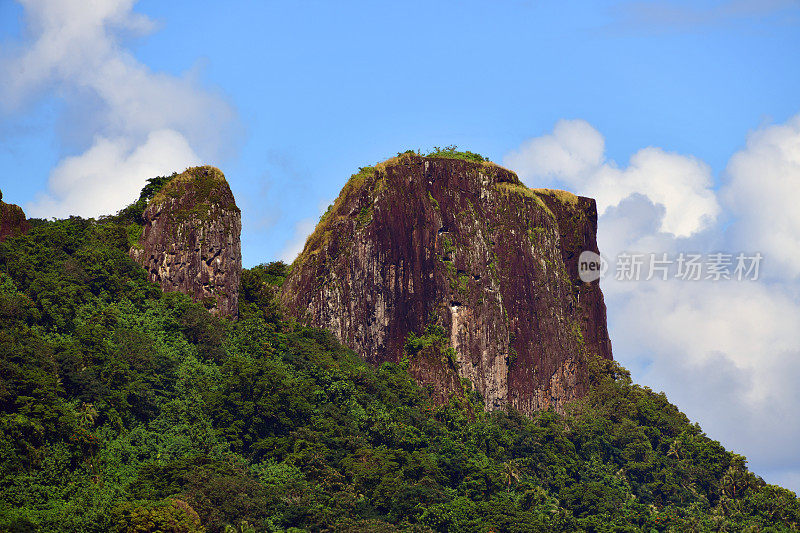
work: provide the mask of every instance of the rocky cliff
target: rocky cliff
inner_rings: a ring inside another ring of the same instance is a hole
[[[585,285],[577,276],[577,257],[582,249],[597,251],[595,238],[597,215],[594,201],[561,191],[528,189],[512,172],[491,163],[403,154],[352,176],[295,261],[281,293],[284,306],[300,320],[329,330],[375,365],[384,361],[407,362],[411,372],[439,401],[464,393],[468,379],[491,410],[509,405],[527,413],[553,405],[558,410],[568,401],[581,396],[587,388],[587,354],[611,358],[603,297],[597,282]]]
[[[131,248],[130,255],[146,269],[151,280],[158,283],[164,291],[179,291],[192,296],[195,301],[202,302],[213,314],[234,318],[238,315],[238,295],[241,272],[241,214],[230,188],[222,172],[212,166],[190,168],[173,178],[149,202],[143,214],[144,226],[138,245]]]
[[[0,192],[0,243],[9,237],[17,235],[27,232],[29,225],[26,216],[21,207],[13,204],[8,204],[2,201],[2,192]]]

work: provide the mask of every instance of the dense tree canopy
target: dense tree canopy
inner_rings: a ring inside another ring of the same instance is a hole
[[[324,331],[304,327],[283,316],[275,295],[289,267],[276,262],[243,272],[239,321],[217,320],[183,295],[162,293],[126,253],[135,232],[141,201],[116,216],[99,221],[75,219],[36,223],[28,234],[0,243],[0,531],[455,531],[786,531],[800,528],[800,504],[792,492],[767,484],[747,470],[745,460],[709,438],[662,395],[632,384],[628,373],[611,361],[592,361],[592,392],[563,415],[547,410],[530,419],[513,412],[484,412],[480,406],[455,399],[448,405],[436,407],[401,365],[370,366]]]

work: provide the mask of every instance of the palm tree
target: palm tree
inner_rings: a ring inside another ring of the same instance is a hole
[[[680,461],[681,459],[680,455],[683,449],[683,441],[679,439],[675,439],[670,445],[670,447],[667,453],[667,456],[673,456]]]
[[[503,465],[503,473],[507,483],[508,490],[510,490],[513,482],[519,482],[519,473],[515,466],[510,462],[504,462]]]
[[[729,467],[720,480],[720,488],[722,493],[728,497],[735,500],[738,492],[739,497],[746,489],[750,487],[751,479],[745,465],[746,461],[744,457],[735,453]]]
[[[95,419],[99,414],[91,403],[88,404],[84,402],[81,409],[78,412],[78,420],[80,425],[85,428],[93,426]]]

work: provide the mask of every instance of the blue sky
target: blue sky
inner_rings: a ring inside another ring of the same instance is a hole
[[[218,160],[202,159],[222,167],[246,209],[245,262],[250,265],[279,256],[296,220],[315,215],[319,205],[334,197],[345,180],[358,166],[386,158],[400,150],[454,144],[485,154],[496,161],[526,138],[548,132],[559,118],[585,118],[606,136],[609,156],[622,162],[639,147],[653,145],[699,157],[719,172],[732,153],[742,145],[746,132],[768,121],[782,121],[797,112],[800,75],[796,53],[800,46],[796,9],[756,10],[747,16],[729,16],[718,1],[697,9],[693,3],[678,4],[689,20],[685,25],[662,23],[644,15],[636,5],[599,2],[531,2],[504,0],[497,2],[456,1],[436,2],[137,2],[133,10],[156,21],[156,28],[146,36],[124,38],[121,43],[154,72],[198,76],[199,85],[220,95],[236,109],[236,130]],[[26,105],[25,112],[3,117],[1,163],[5,171],[2,186],[8,198],[24,204],[47,187],[48,173],[64,155],[79,153],[86,148],[85,132],[71,132],[62,115],[67,106],[56,91]],[[25,33],[24,9],[16,3],[4,2],[0,6],[2,41],[14,40]],[[691,21],[696,11],[710,14],[703,23]]]
[[[513,166],[529,185],[553,185],[608,198],[599,232],[607,252],[635,244],[650,249],[733,247],[772,250],[775,264],[790,265],[749,289],[618,289],[605,281],[615,357],[632,369],[637,380],[662,391],[727,446],[748,454],[757,473],[800,490],[800,457],[794,449],[800,429],[764,406],[779,403],[787,414],[800,407],[799,396],[766,397],[753,379],[778,386],[785,375],[800,378],[798,344],[790,325],[758,329],[756,320],[730,318],[728,326],[762,342],[742,348],[715,338],[715,311],[755,301],[766,316],[800,318],[800,309],[781,298],[799,293],[791,231],[782,248],[766,236],[772,226],[800,227],[789,204],[764,205],[764,212],[786,213],[787,219],[758,217],[741,199],[754,196],[751,183],[769,182],[780,199],[800,190],[794,119],[800,110],[800,4],[795,1],[640,2],[452,1],[431,2],[317,1],[243,2],[98,0],[90,12],[83,2],[51,1],[21,4],[0,0],[0,183],[5,199],[38,216],[110,213],[122,207],[149,176],[202,162],[218,165],[228,178],[244,213],[243,252],[246,266],[279,258],[290,259],[321,212],[356,169],[406,150],[454,144]],[[586,163],[580,177],[541,163],[541,151],[559,148]],[[689,222],[685,232],[661,224],[644,236],[641,229],[660,216]],[[600,155],[583,151],[594,140],[603,144]],[[665,319],[683,304],[692,307],[672,321]],[[684,328],[679,317],[703,316]],[[641,313],[643,303],[661,315]],[[752,167],[773,169],[754,176]],[[671,349],[688,354],[674,360]],[[631,331],[650,331],[644,339]]]

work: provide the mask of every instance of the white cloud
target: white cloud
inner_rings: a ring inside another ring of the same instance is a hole
[[[292,263],[302,251],[308,238],[314,231],[318,223],[320,218],[333,204],[335,199],[320,201],[317,206],[318,212],[318,216],[314,218],[307,218],[299,220],[295,225],[292,237],[288,240],[279,254],[279,259],[287,263]]]
[[[713,192],[710,167],[701,161],[689,156],[683,156],[652,147],[643,148],[632,156],[626,168],[620,168],[615,162],[606,160],[604,152],[604,139],[600,133],[584,120],[561,120],[555,125],[553,133],[528,140],[504,158],[504,164],[518,172],[522,179],[532,186],[560,184],[577,193],[596,198],[600,215],[631,195],[640,194],[665,207],[660,224],[660,230],[682,237],[689,236],[706,227],[718,216],[720,209]]]
[[[602,135],[585,120],[560,120],[555,125],[552,133],[527,140],[516,150],[509,153],[504,159],[504,164],[526,177],[538,177],[562,179],[569,181],[583,179],[602,165],[604,161],[605,141]]]
[[[121,191],[138,191],[153,168],[163,168],[168,164],[177,166],[162,171],[180,170],[200,157],[213,161],[229,145],[236,114],[223,99],[201,88],[191,76],[177,77],[151,71],[120,45],[121,36],[128,34],[142,35],[154,28],[149,19],[132,11],[134,0],[95,0],[89,5],[83,0],[26,1],[22,1],[31,40],[21,44],[17,54],[0,62],[0,77],[8,81],[0,90],[4,112],[13,113],[44,93],[60,96],[66,105],[66,116],[82,118],[64,129],[71,136],[95,139],[82,155],[65,158],[50,175],[50,192],[29,208],[40,214],[50,216],[69,214],[89,215],[112,212],[124,206],[132,196],[123,197]],[[95,190],[109,192],[97,194],[97,202],[88,204],[81,199]],[[44,207],[51,208],[52,212],[42,213]],[[115,186],[121,193],[111,191]]]
[[[636,378],[658,390],[666,390],[671,401],[676,404],[693,420],[697,420],[710,437],[721,442],[728,449],[746,455],[754,472],[772,483],[778,483],[800,492],[800,480],[791,475],[798,471],[797,439],[800,434],[800,419],[795,415],[800,399],[795,385],[800,371],[798,367],[798,352],[785,353],[781,359],[769,362],[769,383],[772,388],[761,401],[754,401],[748,392],[765,373],[753,373],[750,368],[739,368],[722,353],[703,362],[690,361],[680,351],[667,354],[666,350],[653,357],[652,364]]]
[[[784,124],[770,126],[754,132],[748,136],[746,147],[732,156],[726,170],[728,182],[722,196],[736,218],[732,232],[739,241],[765,254],[766,261],[776,266],[770,273],[792,277],[800,276],[800,212],[797,208],[796,198],[800,187],[800,114]]]
[[[529,140],[504,160],[532,186],[559,186],[599,200],[598,244],[613,265],[609,275],[601,281],[608,308],[609,325],[615,358],[631,369],[638,382],[666,392],[670,399],[728,448],[747,455],[755,472],[798,491],[799,458],[796,443],[800,438],[800,421],[795,414],[800,405],[800,334],[800,283],[796,277],[800,272],[800,216],[793,207],[793,199],[800,187],[800,115],[783,124],[763,128],[749,135],[746,146],[729,160],[719,195],[712,187],[711,171],[703,161],[651,147],[637,151],[624,169],[603,157],[603,137],[584,121],[561,121],[549,135]],[[783,268],[772,268],[769,279],[742,282],[682,281],[615,281],[614,260],[623,251],[662,254],[674,258],[678,252],[763,252],[765,268],[778,262]],[[721,202],[733,219],[719,217]]]
[[[616,320],[620,327],[620,342],[615,348],[624,348],[622,355],[648,347],[642,357],[658,357],[670,359],[679,355],[687,365],[699,367],[722,356],[737,369],[744,371],[752,379],[740,393],[752,404],[762,403],[775,394],[774,385],[782,376],[781,361],[796,358],[800,348],[800,331],[796,326],[800,321],[800,307],[791,289],[750,282],[699,282],[683,281],[665,282],[625,282],[608,279],[604,286],[616,284],[638,285],[637,290],[618,299],[620,292],[608,291],[615,306]]]
[[[199,162],[198,156],[194,154],[186,139],[179,133],[172,130],[160,130],[150,133],[143,144],[132,148],[125,138],[110,139],[99,137],[89,150],[79,156],[64,158],[52,172],[50,182],[50,194],[43,194],[27,207],[31,216],[64,218],[77,212],[85,216],[95,217],[109,213],[108,206],[123,206],[138,198],[143,178],[169,174]]]
[[[279,259],[287,263],[292,263],[297,256],[301,253],[305,245],[307,239],[315,229],[317,223],[317,219],[309,218],[299,220],[295,226],[293,236],[286,244],[279,254]]]

